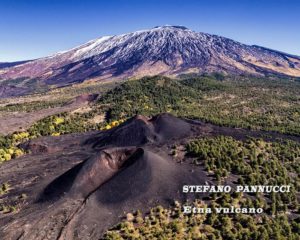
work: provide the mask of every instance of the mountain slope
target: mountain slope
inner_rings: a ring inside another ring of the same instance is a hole
[[[151,118],[139,115],[132,118],[120,125],[107,131],[92,131],[84,133],[77,133],[60,136],[50,136],[30,140],[21,146],[30,153],[15,160],[6,161],[0,165],[0,181],[10,187],[0,194],[0,239],[23,240],[52,239],[71,240],[86,239],[95,240],[101,239],[105,231],[119,222],[124,213],[128,213],[137,210],[144,212],[158,205],[169,206],[176,200],[180,202],[192,201],[196,198],[204,200],[207,194],[186,194],[181,191],[183,185],[214,185],[218,184],[213,174],[204,168],[204,159],[199,157],[199,162],[195,164],[184,149],[187,143],[196,138],[200,141],[211,141],[213,136],[225,135],[234,137],[230,141],[236,143],[235,139],[244,140],[249,137],[262,139],[274,140],[279,138],[288,139],[292,137],[279,134],[230,128],[217,126],[197,121],[177,118],[169,114],[161,114]],[[260,154],[264,153],[271,159],[261,168],[253,167],[259,175],[265,174],[264,169],[268,169],[265,165],[273,166],[274,160],[278,163],[276,171],[272,171],[270,181],[287,181],[289,175],[285,166],[289,166],[289,173],[296,178],[297,162],[300,151],[295,142],[287,147],[271,151],[264,150],[269,144],[260,145]],[[230,156],[235,155],[231,159],[240,162],[240,155],[235,153],[235,149],[242,149],[240,145],[221,145],[219,140],[215,144],[228,152],[210,151],[208,156],[222,158],[226,155]],[[233,186],[237,185],[236,176],[226,179],[225,183]],[[189,148],[190,152],[197,150],[192,143]],[[225,163],[219,166],[225,166],[233,160],[227,159]],[[296,142],[300,141],[300,137],[293,137]],[[246,161],[242,161],[246,165],[250,164]],[[208,147],[200,149],[206,151]],[[299,215],[295,210],[295,217]],[[245,178],[249,176],[242,173]],[[217,139],[225,139],[224,136]],[[191,217],[187,215],[182,218]]]
[[[23,64],[27,62],[30,62],[28,61],[19,61],[15,62],[0,62],[0,69],[11,67]]]
[[[4,80],[24,78],[32,78],[37,79],[48,85],[56,84],[60,86],[83,81],[89,79],[98,80],[127,78],[161,74],[168,75],[175,75],[183,73],[224,72],[232,74],[249,74],[258,75],[275,74],[300,77],[300,57],[287,54],[261,47],[245,45],[230,39],[210,34],[195,32],[184,27],[176,26],[163,26],[116,36],[105,36],[70,50],[58,53],[48,57],[42,58],[16,66],[0,70],[0,79]]]

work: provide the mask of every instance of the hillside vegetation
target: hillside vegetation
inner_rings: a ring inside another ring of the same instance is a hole
[[[138,81],[129,81],[103,95],[98,104],[101,105],[108,105],[108,117],[111,118],[129,117],[137,113],[141,114],[150,115],[156,114],[160,112],[169,112],[178,116],[188,118],[199,119],[220,125],[227,126],[276,131],[283,133],[300,135],[300,83],[292,80],[268,79],[258,79],[242,77],[236,79],[231,77],[225,78],[222,81],[213,76],[194,77],[185,79],[178,81],[159,76],[151,78],[144,78]]]
[[[141,79],[128,81],[112,89],[112,84],[104,85],[101,91],[102,95],[98,101],[92,105],[90,111],[82,113],[62,113],[44,118],[33,125],[26,131],[27,139],[43,136],[56,135],[93,130],[108,129],[137,114],[148,115],[154,115],[164,112],[168,112],[180,117],[197,119],[223,126],[229,126],[260,130],[276,131],[287,134],[300,135],[300,97],[299,93],[300,83],[295,80],[285,79],[275,79],[239,77],[227,77],[216,75],[196,77],[186,76],[179,80],[172,79],[160,76],[152,77],[145,77]],[[4,106],[2,110],[10,111],[15,110],[31,111],[63,104],[65,100],[57,100],[40,104],[36,101],[29,103],[10,105]],[[52,91],[53,96],[59,93],[65,96],[73,96],[77,93],[96,93],[101,86],[96,85],[96,89],[84,85],[83,89],[69,88]],[[16,147],[16,145],[11,145],[13,136],[2,137],[1,142],[6,143],[1,145],[3,150],[0,158],[3,162],[8,158],[7,149]],[[98,116],[103,116],[103,120],[97,122],[93,120]],[[64,119],[56,124],[56,119]]]
[[[293,79],[236,77],[216,75],[184,76],[180,79],[173,79],[159,76],[127,81],[119,85],[106,85],[82,86],[82,88],[65,88],[54,90],[43,96],[36,94],[31,102],[28,98],[21,102],[16,101],[12,104],[5,104],[0,108],[0,112],[33,112],[41,109],[52,108],[66,104],[75,96],[85,93],[99,93],[101,97],[87,106],[88,111],[70,111],[49,116],[36,122],[26,130],[0,137],[0,162],[10,161],[26,153],[21,149],[20,144],[41,136],[57,136],[65,134],[95,130],[108,130],[121,124],[127,119],[137,114],[152,116],[166,111],[180,117],[204,121],[223,126],[271,131],[300,136],[300,83]],[[175,201],[173,206],[158,206],[143,213],[136,209],[126,215],[126,219],[107,231],[102,239],[214,239],[265,240],[269,239],[284,240],[298,240],[300,235],[299,213],[300,165],[300,143],[286,140],[269,141],[253,138],[244,141],[224,136],[210,136],[191,140],[185,145],[179,145],[182,156],[181,161],[190,161],[188,165],[201,170],[213,183],[227,183],[245,185],[291,185],[290,193],[264,194],[251,194],[223,193],[211,194],[205,199],[196,199],[193,203]],[[182,209],[185,204],[196,206],[215,208],[219,206],[252,207],[265,209],[262,215],[251,214],[183,214]],[[14,187],[8,182],[0,182],[0,214],[13,214],[17,211],[14,205],[6,206],[2,201]],[[177,141],[170,154],[175,158]],[[107,141],[113,136],[108,132],[109,138],[103,138]],[[56,138],[48,138],[54,142]],[[218,130],[214,135],[221,134]],[[20,201],[26,201],[21,196]],[[114,136],[116,140],[120,136]]]
[[[208,214],[199,214],[195,213],[187,214],[182,213],[183,205],[176,201],[173,207],[166,208],[159,206],[151,209],[149,213],[144,216],[139,211],[132,213],[128,213],[126,219],[109,230],[102,239],[106,240],[143,239],[164,239],[187,240],[195,239],[208,240],[220,240],[224,239],[237,240],[267,240],[271,239],[282,240],[295,240],[299,239],[299,233],[300,227],[297,220],[290,222],[284,214],[273,218],[266,215],[259,217],[251,215],[241,214],[216,214],[215,212]],[[211,200],[209,206],[201,201],[195,201],[192,206],[213,209],[224,205],[219,204],[226,199],[226,203],[230,205],[248,204],[247,200],[240,197],[224,195],[219,197],[218,200]]]
[[[300,145],[294,142],[266,142],[261,139],[250,139],[244,142],[236,140],[231,137],[218,136],[197,139],[190,142],[186,147],[186,153],[194,159],[193,163],[199,166],[205,166],[208,175],[213,174],[221,186],[229,178],[237,177],[236,182],[242,185],[269,185],[273,186],[280,185],[292,185],[292,190],[288,193],[239,193],[235,192],[229,193],[212,193],[207,200],[197,200],[192,203],[188,202],[183,204],[175,201],[174,205],[167,208],[160,206],[151,209],[143,215],[140,211],[127,214],[123,221],[107,231],[103,239],[109,240],[116,239],[201,239],[213,239],[266,240],[270,239],[283,240],[299,240],[300,234],[299,213],[299,204],[297,198],[300,180],[299,175]],[[264,208],[264,214],[216,214],[215,207],[229,207]],[[183,208],[186,204],[190,206],[212,209],[212,213],[183,213]]]

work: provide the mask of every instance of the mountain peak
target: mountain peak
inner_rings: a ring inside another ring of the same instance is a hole
[[[300,61],[299,57],[260,47],[246,45],[227,38],[209,34],[196,32],[182,26],[165,25],[146,30],[138,31],[120,35],[102,37],[88,42],[78,47],[44,58],[39,59],[12,67],[1,69],[0,74],[0,79],[4,80],[11,79],[36,79],[46,84],[66,85],[87,80],[101,80],[112,79],[117,80],[148,75],[163,75],[174,76],[185,73],[193,73],[198,74],[216,72],[235,74],[267,75],[272,74],[300,77]]]
[[[160,26],[156,26],[152,29],[178,29],[185,30],[189,30],[187,27],[179,25],[164,25]]]

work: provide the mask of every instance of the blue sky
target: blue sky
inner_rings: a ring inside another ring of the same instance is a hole
[[[12,61],[37,58],[68,49],[100,36],[124,33],[166,24],[177,25],[183,25],[193,30],[225,36],[244,43],[264,46],[293,54],[300,55],[300,1],[276,0],[225,0],[221,1],[181,0],[104,0],[34,0],[0,0],[0,61]]]

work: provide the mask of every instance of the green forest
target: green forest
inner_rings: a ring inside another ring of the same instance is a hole
[[[236,77],[216,75],[192,76],[188,75],[175,79],[159,76],[141,78],[103,87],[98,85],[94,88],[86,86],[82,89],[75,89],[70,88],[57,90],[61,93],[65,92],[67,97],[63,99],[54,99],[1,106],[0,112],[29,112],[62,106],[68,102],[71,96],[83,93],[95,93],[100,94],[97,100],[89,105],[90,110],[86,112],[65,112],[46,117],[36,122],[26,130],[0,137],[0,162],[9,161],[27,153],[19,145],[31,139],[43,136],[57,136],[65,134],[95,130],[107,130],[117,126],[137,114],[152,116],[163,112],[167,112],[179,117],[204,121],[218,125],[255,130],[273,131],[290,135],[300,136],[300,82],[294,79],[266,78],[258,78],[243,76]],[[275,185],[291,185],[291,192],[272,194],[211,194],[208,200],[197,200],[192,203],[196,206],[205,206],[213,208],[228,205],[262,207],[266,210],[261,216],[238,214],[182,214],[182,207],[184,203],[175,201],[172,206],[158,206],[146,212],[134,211],[126,215],[124,220],[105,233],[104,239],[234,239],[246,240],[255,239],[298,240],[300,236],[299,202],[298,204],[300,184],[300,146],[297,142],[280,140],[271,142],[261,139],[250,138],[244,141],[222,136],[193,139],[185,147],[186,157],[190,159],[195,166],[204,168],[208,176],[218,183],[229,181],[235,184],[258,185],[262,184]],[[2,193],[8,192],[9,187],[4,184],[1,188]],[[94,122],[96,116],[102,116],[102,121]]]
[[[100,93],[101,95],[96,103],[91,103],[91,111],[83,113],[62,113],[47,117],[36,122],[25,133],[25,140],[41,136],[58,135],[93,130],[108,129],[137,114],[152,116],[164,112],[168,112],[180,117],[200,120],[223,126],[239,127],[249,129],[273,131],[300,136],[300,97],[299,93],[300,85],[299,81],[291,79],[240,77],[223,76],[219,74],[214,75],[192,76],[184,76],[178,80],[160,76],[147,77],[137,80],[130,80],[119,85],[110,84],[106,85],[96,85],[94,89],[89,86],[85,86],[80,89],[73,89],[69,87],[58,91],[62,94],[69,97],[79,93]],[[15,104],[4,106],[0,110],[5,111],[32,111],[59,106],[66,103],[65,98],[43,102],[34,102],[23,104]],[[0,162],[11,158],[6,154],[15,156],[20,154],[9,154],[8,149],[17,147],[21,139],[14,141],[14,134],[7,136],[0,136]],[[95,117],[103,114],[103,121],[98,123],[92,121]],[[58,118],[63,121],[56,122]]]
[[[256,78],[241,77],[237,79],[228,77],[220,80],[213,76],[206,76],[189,78],[185,78],[179,81],[163,77],[144,78],[138,81],[129,81],[103,95],[98,104],[101,105],[106,104],[110,106],[108,112],[110,118],[130,117],[135,114],[153,115],[162,112],[169,112],[178,116],[187,118],[198,119],[220,125],[253,129],[260,129],[296,135],[300,135],[300,96],[299,92],[300,86],[299,82],[291,80]]]
[[[144,216],[140,211],[132,213],[128,213],[123,221],[112,228],[104,235],[103,239],[108,240],[112,240],[135,239],[139,240],[146,239],[159,239],[168,240],[166,239],[187,240],[197,239],[204,240],[220,240],[224,239],[237,240],[267,240],[271,239],[278,240],[298,240],[300,233],[300,225],[298,220],[289,221],[286,215],[279,215],[272,217],[265,215],[260,217],[242,214],[218,214],[214,213],[208,214],[196,214],[192,213],[188,215],[182,212],[182,204],[176,201],[173,206],[166,208],[159,206],[151,209],[149,213]],[[212,209],[218,207],[223,200],[228,204],[237,204],[250,203],[244,199],[237,196],[221,196],[216,200],[211,200],[209,205]],[[202,207],[208,206],[203,202],[198,200],[193,203],[193,206]]]
[[[196,207],[209,207],[213,209],[219,207],[231,207],[229,206],[264,208],[264,213],[259,215],[243,214],[220,214],[215,212],[198,214],[194,213],[187,214],[182,211],[182,203],[175,201],[173,205],[167,208],[158,206],[143,214],[139,211],[127,214],[123,221],[105,233],[104,240],[123,239],[202,239],[215,240],[219,239],[242,240],[267,240],[271,239],[282,240],[295,240],[300,238],[300,218],[292,216],[299,214],[300,208],[297,198],[300,186],[300,144],[291,141],[283,142],[266,142],[261,139],[249,139],[245,142],[236,140],[231,137],[220,136],[216,137],[208,137],[194,140],[186,145],[186,154],[193,159],[193,165],[204,166],[208,175],[213,175],[215,179],[221,183],[237,175],[235,182],[244,185],[279,185],[288,184],[293,187],[290,193],[277,193],[265,194],[261,193],[247,194],[234,192],[230,193],[212,193],[207,200],[196,200],[191,204]]]

